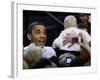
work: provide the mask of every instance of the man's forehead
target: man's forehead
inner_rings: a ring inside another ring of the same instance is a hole
[[[36,27],[35,25],[33,29],[36,30],[46,30],[46,27],[43,25],[36,25]]]

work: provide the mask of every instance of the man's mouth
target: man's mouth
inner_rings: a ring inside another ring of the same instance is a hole
[[[44,40],[42,41],[38,41],[40,44],[44,44]]]

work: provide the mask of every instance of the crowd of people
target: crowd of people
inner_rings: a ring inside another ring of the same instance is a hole
[[[23,69],[32,69],[39,68],[62,67],[66,67],[83,66],[90,66],[91,64],[91,49],[90,42],[91,44],[90,29],[90,18],[89,20],[90,15],[81,13],[79,16],[80,22],[77,22],[77,18],[73,15],[69,15],[65,17],[64,22],[64,29],[54,41],[53,40],[52,46],[45,46],[45,45],[47,38],[46,26],[43,23],[39,22],[33,22],[30,24],[29,25],[27,31],[27,37],[30,42],[30,44],[28,46],[24,47],[23,54]]]

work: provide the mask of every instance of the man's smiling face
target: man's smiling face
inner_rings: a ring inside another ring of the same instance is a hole
[[[44,25],[35,25],[33,29],[32,28],[31,38],[31,42],[35,43],[36,45],[42,47],[43,48],[45,44],[46,40],[46,29]]]

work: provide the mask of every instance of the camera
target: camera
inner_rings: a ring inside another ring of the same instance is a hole
[[[72,61],[72,57],[66,57],[66,64],[70,64]]]

